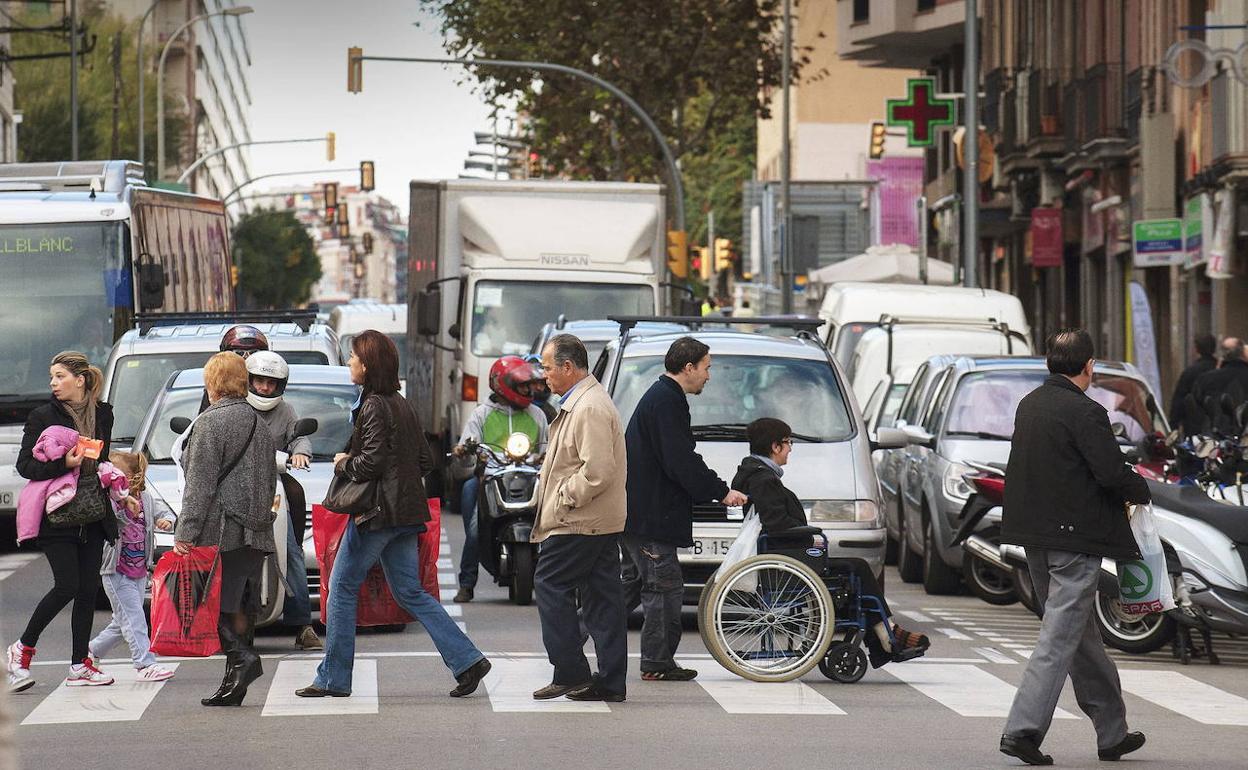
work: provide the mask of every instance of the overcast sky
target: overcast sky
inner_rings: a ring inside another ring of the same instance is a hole
[[[489,110],[458,70],[437,65],[365,62],[362,94],[351,94],[346,91],[346,48],[360,45],[366,54],[394,56],[445,56],[437,19],[425,14],[414,0],[251,0],[255,13],[244,18],[251,50],[251,133],[254,140],[318,136],[332,129],[337,135],[337,161],[327,164],[322,144],[256,147],[250,150],[253,174],[309,169],[355,167],[361,159],[375,160],[377,190],[407,213],[409,181],[415,178],[454,178],[460,173],[475,131],[489,130]],[[252,188],[253,192],[321,180],[311,176],[259,181]],[[339,176],[340,181],[354,183],[358,176]]]

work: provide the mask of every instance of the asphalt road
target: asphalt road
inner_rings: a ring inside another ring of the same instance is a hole
[[[452,610],[496,668],[484,687],[468,700],[446,697],[454,682],[421,629],[360,635],[352,698],[302,701],[291,693],[309,681],[319,657],[295,651],[289,633],[263,632],[257,642],[266,668],[240,709],[204,709],[197,700],[213,691],[222,673],[222,660],[180,660],[173,681],[143,685],[125,681],[132,671],[122,649],[102,666],[119,679],[111,688],[61,688],[69,653],[68,610],[47,629],[33,668],[38,685],[9,699],[23,768],[123,768],[127,770],[221,768],[591,767],[596,768],[994,768],[1020,766],[996,751],[1005,715],[1039,625],[1020,606],[992,607],[969,596],[930,597],[889,570],[888,598],[905,626],[931,635],[934,646],[925,659],[869,672],[857,685],[835,684],[814,671],[800,682],[762,686],[734,678],[707,656],[690,611],[680,661],[702,672],[692,683],[644,683],[636,673],[637,630],[630,631],[633,670],[626,704],[535,703],[528,693],[550,680],[534,608],[509,605],[504,590],[482,583],[476,602]],[[1131,764],[1159,768],[1243,768],[1248,727],[1248,643],[1220,643],[1223,665],[1180,665],[1165,651],[1143,657],[1119,655],[1132,729],[1144,730],[1150,741]],[[11,643],[51,578],[41,556],[11,551],[0,555],[0,634]],[[1080,714],[1068,687],[1045,747],[1062,767],[1098,767],[1090,721]],[[444,548],[441,564],[448,604],[461,534],[457,516],[446,517],[453,549]],[[99,612],[95,630],[107,623],[108,613]]]

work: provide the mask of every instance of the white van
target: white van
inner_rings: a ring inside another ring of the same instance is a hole
[[[868,330],[879,326],[881,316],[921,317],[936,323],[938,319],[983,321],[988,319],[1005,324],[1031,346],[1030,330],[1020,301],[1013,295],[986,289],[923,285],[840,282],[828,286],[818,316],[826,322],[825,340],[828,348],[845,368],[852,365],[854,353],[859,341]]]
[[[398,349],[400,363],[399,370],[401,379],[405,381],[407,373],[407,346],[406,342],[408,313],[406,304],[389,304],[373,301],[354,301],[333,307],[329,317],[329,325],[337,333],[343,361],[349,359],[351,352],[351,343],[354,337],[365,330],[374,329],[391,338]]]

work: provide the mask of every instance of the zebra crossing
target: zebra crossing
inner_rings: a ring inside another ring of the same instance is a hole
[[[42,555],[38,553],[6,553],[0,555],[0,581],[4,580],[12,575],[22,567],[37,559]]]

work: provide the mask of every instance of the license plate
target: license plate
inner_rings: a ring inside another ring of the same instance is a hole
[[[14,493],[11,491],[0,491],[0,508],[9,509],[14,508]]]
[[[679,549],[679,554],[695,561],[702,560],[715,561],[722,560],[734,542],[734,538],[695,538],[693,546]]]

